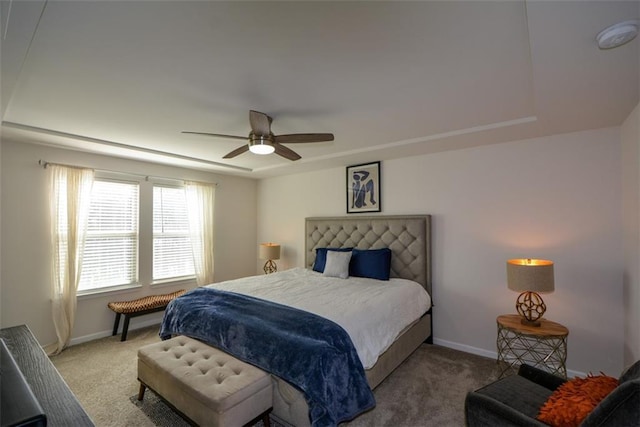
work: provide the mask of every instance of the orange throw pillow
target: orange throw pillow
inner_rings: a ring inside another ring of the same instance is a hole
[[[537,417],[538,420],[555,427],[577,427],[601,401],[612,391],[618,386],[618,379],[604,375],[594,376],[590,374],[585,379],[575,378],[566,382],[556,389],[541,408]]]

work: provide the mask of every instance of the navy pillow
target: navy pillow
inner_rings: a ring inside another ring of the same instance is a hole
[[[353,276],[371,278],[381,280],[389,280],[390,274],[391,252],[390,248],[384,248],[380,249],[375,249],[367,250],[353,249],[349,275]]]
[[[347,252],[352,251],[353,248],[316,248],[316,257],[313,266],[313,270],[322,273],[324,272],[326,261],[326,254],[328,250],[332,251]]]

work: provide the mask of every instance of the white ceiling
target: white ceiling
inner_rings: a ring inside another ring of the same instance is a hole
[[[594,37],[609,24],[640,18],[640,1],[415,1],[287,1],[283,2],[129,1],[2,1],[2,138],[19,139],[194,167],[256,178],[400,157],[574,131],[620,125],[639,100],[639,39],[612,50],[598,50]],[[287,145],[304,157],[295,163],[275,155],[263,156],[246,153],[228,161],[221,157],[241,145],[242,141],[181,134],[182,129],[247,136],[250,108],[272,115],[274,134],[334,132],[334,142]],[[157,152],[175,153],[183,158],[169,158]]]

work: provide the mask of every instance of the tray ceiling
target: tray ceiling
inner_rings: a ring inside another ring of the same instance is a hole
[[[2,138],[21,139],[91,151],[257,177],[441,151],[587,129],[619,125],[638,102],[638,39],[614,50],[598,50],[594,36],[611,24],[640,17],[638,1],[570,1],[333,2],[75,1],[2,1]],[[288,145],[303,157],[294,163],[277,156],[257,156],[248,152],[228,161],[221,157],[244,142],[181,134],[181,130],[248,135],[250,108],[273,116],[273,133],[333,132],[334,142]],[[162,153],[177,153],[180,158],[167,158]]]

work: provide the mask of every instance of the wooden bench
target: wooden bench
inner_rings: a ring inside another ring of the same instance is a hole
[[[116,313],[112,336],[117,335],[121,316],[123,313],[125,317],[122,334],[121,341],[126,341],[130,318],[161,311],[163,311],[172,300],[187,292],[183,289],[168,294],[152,295],[129,301],[113,302],[108,303],[107,307]]]
[[[196,425],[216,427],[235,427],[253,425],[260,419],[265,427],[269,427],[273,396],[271,376],[254,366],[243,362],[220,350],[188,337],[178,336],[167,340],[145,346],[138,350],[138,378],[140,385],[138,400],[142,401],[147,387],[152,390],[179,413]]]

